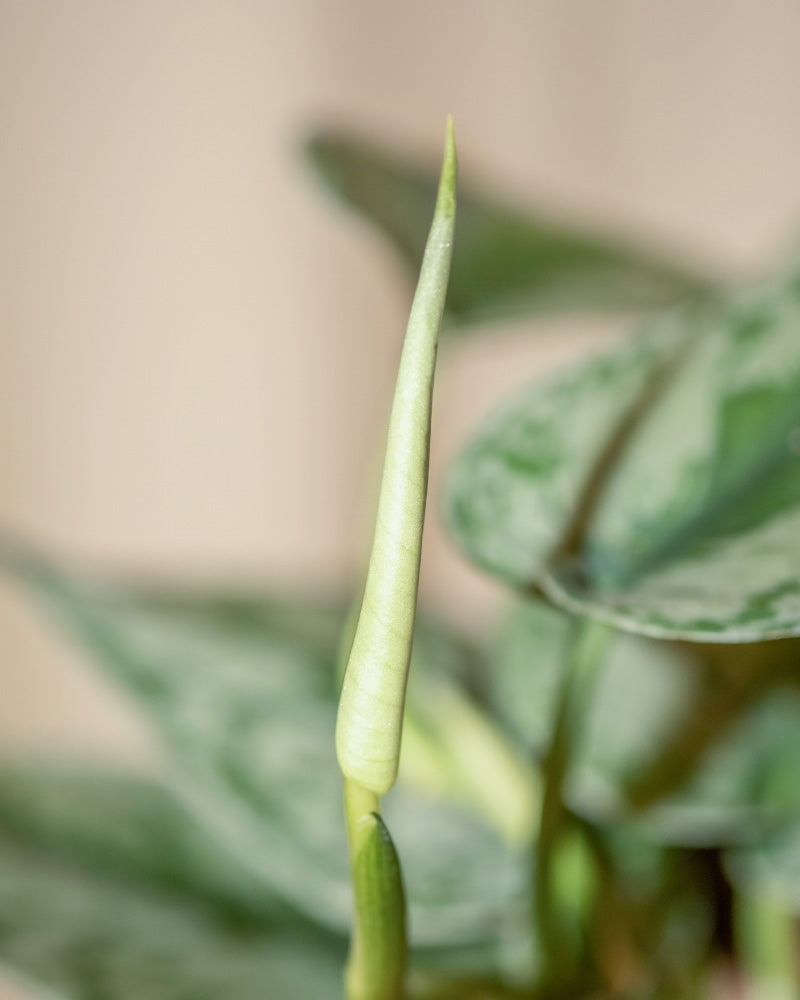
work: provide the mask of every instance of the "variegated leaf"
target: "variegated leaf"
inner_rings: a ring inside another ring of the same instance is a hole
[[[316,634],[312,643],[301,642],[295,627],[287,633],[271,614],[230,614],[230,601],[187,597],[164,599],[162,594],[102,585],[66,575],[24,555],[16,561],[17,571],[143,710],[170,751],[172,787],[181,802],[269,892],[332,928],[346,929],[350,920],[350,886],[339,775],[332,747],[336,707],[335,648],[323,655]],[[385,814],[403,861],[415,942],[431,945],[459,944],[493,938],[517,897],[525,862],[521,853],[505,849],[490,828],[458,807],[400,787],[385,801]]]
[[[607,358],[589,361],[533,387],[482,429],[454,466],[448,500],[448,516],[453,535],[473,561],[515,584],[539,583],[551,599],[568,610],[597,616],[623,629],[659,637],[721,643],[746,642],[800,633],[800,284],[793,274],[743,293],[725,295],[709,305],[675,312]],[[646,387],[649,378],[652,392],[637,409]],[[633,408],[636,420],[621,431]]]
[[[278,918],[287,920],[286,906],[259,883],[225,846],[200,826],[161,781],[140,775],[65,765],[6,762],[0,769],[0,832],[69,863],[86,866],[116,879],[192,899],[240,921],[262,923]]]
[[[72,865],[41,850],[1,837],[0,842],[0,961],[63,1000],[212,1000],[260,1000],[267,995],[273,1000],[333,1000],[342,996],[341,975],[345,949],[320,937],[298,937],[281,930],[239,931],[204,908],[143,887],[114,882],[88,865]]]
[[[658,636],[677,636],[705,642],[745,642],[800,633],[800,284],[792,277],[752,292],[723,299],[694,329],[692,352],[648,413],[611,473],[587,530],[581,563],[558,570],[549,594],[571,608],[587,610],[622,627]]]
[[[537,581],[576,517],[594,476],[600,472],[609,446],[646,399],[658,376],[681,349],[682,331],[670,318],[664,318],[649,336],[630,339],[618,348],[533,384],[487,421],[453,464],[446,483],[445,514],[452,537],[473,562],[512,583],[525,586]]]

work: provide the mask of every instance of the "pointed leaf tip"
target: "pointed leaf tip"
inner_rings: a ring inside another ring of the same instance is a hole
[[[566,204],[563,212],[552,213],[552,206],[530,206],[503,187],[470,186],[459,184],[459,234],[447,304],[447,330],[524,316],[539,317],[555,314],[648,309],[711,293],[719,283],[715,274],[691,259],[645,241],[631,240],[625,233],[584,228],[568,221],[574,214]],[[324,188],[376,226],[401,255],[413,277],[417,274],[429,227],[431,205],[435,202],[439,173],[426,162],[338,130],[325,129],[312,133],[305,146],[312,166]]]
[[[408,323],[398,374],[389,428],[375,531],[363,601],[342,688],[336,732],[337,755],[343,775],[379,796],[391,790],[397,776],[407,676],[414,626],[427,486],[432,393],[438,338],[449,280],[455,220],[456,157],[452,126],[449,122],[437,202]]]
[[[446,129],[444,154],[439,184],[436,207],[436,215],[454,216],[455,212],[457,172],[457,154],[456,150],[454,126],[452,115],[448,115]]]

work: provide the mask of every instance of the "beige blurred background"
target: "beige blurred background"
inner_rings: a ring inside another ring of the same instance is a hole
[[[655,239],[728,271],[763,268],[800,230],[800,5],[788,0],[628,0],[376,3],[372,0],[242,2],[0,0],[0,527],[14,529],[55,554],[101,568],[175,579],[345,584],[361,566],[373,473],[410,294],[398,261],[372,232],[321,197],[298,153],[300,139],[314,124],[345,124],[369,136],[437,157],[447,111],[456,116],[463,174],[490,179],[529,202]],[[523,324],[450,343],[442,355],[435,419],[431,514],[424,565],[424,598],[448,615],[480,621],[500,599],[449,547],[435,520],[438,472],[464,435],[510,387],[617,334],[628,318]],[[148,743],[132,716],[10,587],[0,586],[0,743],[137,757]]]

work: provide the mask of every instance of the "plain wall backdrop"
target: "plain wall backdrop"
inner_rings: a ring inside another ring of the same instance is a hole
[[[455,113],[463,175],[493,180],[510,196],[690,251],[726,272],[764,269],[795,237],[800,221],[800,6],[787,0],[715,0],[377,3],[372,0],[59,2],[0,0],[0,528],[16,530],[51,553],[97,567],[161,577],[343,585],[361,568],[378,452],[410,294],[398,261],[371,231],[323,198],[298,152],[303,135],[316,124],[345,124],[366,136],[438,158],[446,112]],[[476,333],[443,349],[435,413],[431,503],[423,575],[424,598],[453,617],[480,618],[501,600],[499,589],[481,580],[453,552],[436,522],[436,486],[442,464],[496,400],[540,371],[616,335],[629,320],[584,318],[520,324]],[[0,743],[140,757],[149,745],[137,722],[11,586],[0,585]]]

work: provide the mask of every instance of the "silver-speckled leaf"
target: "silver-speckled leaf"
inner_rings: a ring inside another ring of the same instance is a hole
[[[582,562],[559,570],[549,589],[552,597],[573,609],[586,610],[623,627],[658,636],[680,636],[708,642],[744,642],[800,633],[800,283],[794,278],[723,300],[693,327],[692,352],[647,414],[613,470],[587,528]]]
[[[527,585],[538,580],[554,550],[570,528],[593,475],[598,472],[610,444],[649,393],[656,378],[680,348],[683,332],[670,316],[660,320],[649,336],[632,338],[615,349],[531,385],[488,420],[454,463],[446,483],[445,514],[451,535],[468,557],[480,566],[514,584]]]
[[[220,841],[212,836],[194,819],[162,782],[140,775],[64,765],[6,762],[0,769],[0,833],[67,861],[86,866],[114,878],[189,897],[234,918],[257,923],[287,917],[285,905],[265,889]]]
[[[652,308],[710,290],[708,277],[642,247],[628,246],[618,238],[591,233],[508,204],[468,185],[460,185],[458,223],[446,312],[450,325],[474,323],[493,318],[563,311]],[[399,251],[416,278],[436,196],[438,172],[342,134],[328,133],[315,135],[308,144],[309,157],[326,185],[352,207],[376,225]]]
[[[172,787],[182,803],[266,889],[316,920],[341,931],[349,926],[351,901],[340,779],[332,748],[336,709],[335,648],[322,656],[318,641],[302,643],[296,631],[277,628],[275,616],[232,613],[229,600],[177,598],[97,584],[63,574],[22,556],[16,570],[142,709],[170,752]],[[428,946],[494,939],[522,885],[523,855],[504,848],[489,826],[450,804],[400,787],[385,801],[385,814],[404,864],[414,941]]]
[[[300,938],[282,930],[239,931],[204,908],[149,889],[114,882],[88,865],[72,865],[41,850],[0,837],[0,962],[66,1000],[231,1000],[341,1000],[341,972],[345,949],[321,938]]]

